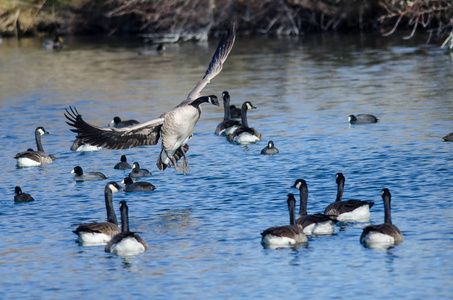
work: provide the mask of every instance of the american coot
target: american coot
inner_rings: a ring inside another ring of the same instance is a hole
[[[288,197],[287,201],[290,217],[290,225],[273,227],[267,229],[261,233],[262,238],[261,240],[261,244],[266,247],[279,246],[293,246],[297,244],[307,242],[307,237],[300,228],[296,225],[295,220],[295,201],[294,197]]]
[[[15,187],[15,191],[14,202],[16,203],[29,202],[34,201],[34,199],[31,195],[27,193],[23,193],[20,187],[18,186]]]
[[[74,178],[75,181],[78,182],[94,180],[103,180],[108,178],[102,173],[100,172],[90,172],[84,173],[82,168],[80,166],[76,166],[71,172],[71,173],[75,173]]]
[[[128,211],[128,207],[126,201],[121,201],[120,204],[121,218],[122,228],[121,233],[116,235],[106,244],[105,248],[105,252],[108,252],[120,255],[134,255],[148,250],[148,245],[137,233],[129,231]]]
[[[77,137],[83,139],[92,144],[111,149],[126,149],[139,146],[157,144],[159,137],[162,136],[162,149],[157,162],[158,169],[164,170],[172,165],[177,171],[182,171],[184,174],[189,171],[188,162],[185,153],[187,141],[193,136],[193,129],[200,116],[202,103],[208,103],[219,106],[219,103],[215,95],[202,97],[200,93],[203,89],[215,76],[219,74],[233,46],[235,38],[235,30],[233,25],[226,35],[221,40],[206,72],[204,76],[189,94],[186,100],[183,101],[173,109],[163,114],[160,118],[139,124],[131,127],[119,128],[103,128],[91,125],[85,122],[75,108],[66,109],[66,116],[69,121],[67,123],[71,126],[76,128],[71,131],[78,132]],[[176,157],[185,159],[178,167]]]
[[[73,231],[78,237],[77,241],[81,244],[86,246],[95,245],[106,244],[112,237],[121,232],[120,227],[119,229],[117,218],[114,210],[112,198],[112,194],[116,192],[120,189],[119,185],[115,182],[110,182],[106,184],[104,191],[106,211],[107,213],[107,221],[108,222],[75,224],[75,225],[79,225],[75,231]]]
[[[231,142],[235,142],[239,144],[247,144],[252,143],[258,141],[262,139],[262,135],[258,133],[255,129],[248,126],[247,115],[247,110],[255,108],[249,100],[243,103],[241,110],[241,126],[228,135],[228,140]]]
[[[127,160],[126,155],[122,155],[120,159],[121,161],[114,166],[114,169],[122,169],[120,170],[130,169],[132,168],[128,162],[127,164]]]
[[[298,218],[296,220],[296,224],[300,226],[303,230],[306,235],[329,235],[334,233],[334,225],[337,222],[330,217],[323,214],[307,214],[308,191],[308,187],[306,181],[302,179],[298,179],[292,187],[299,189],[300,193],[300,209]]]
[[[336,176],[337,188],[337,192],[336,201],[328,205],[323,213],[335,219],[340,222],[365,222],[370,220],[370,208],[374,205],[374,201],[367,201],[355,200],[341,201],[344,188],[345,178],[342,173],[337,173]]]
[[[17,166],[20,167],[43,166],[47,164],[52,163],[55,157],[48,155],[44,150],[41,141],[41,136],[45,134],[50,134],[44,128],[40,126],[35,129],[35,139],[37,147],[37,151],[34,151],[31,149],[16,154],[15,158],[17,161]]]
[[[122,121],[120,117],[117,116],[113,118],[114,119],[110,122],[109,126],[117,128],[121,128],[128,127],[139,124],[140,123],[136,120],[130,119],[132,120],[126,120]]]
[[[385,220],[383,224],[377,225],[371,225],[364,228],[360,238],[360,241],[364,246],[372,248],[383,248],[395,245],[402,242],[404,238],[401,232],[396,226],[392,224],[391,215],[391,195],[389,190],[385,188],[382,191],[382,197],[384,202],[385,216]]]
[[[261,154],[271,155],[275,155],[275,154],[279,153],[279,151],[275,146],[273,141],[269,141],[267,146],[261,150]]]
[[[368,114],[360,114],[356,115],[349,115],[349,123],[352,124],[367,124],[374,123],[378,122],[378,120],[375,116]]]
[[[125,177],[122,183],[125,184],[124,191],[125,189],[125,192],[147,191],[151,191],[155,190],[155,186],[152,184],[148,182],[136,182],[134,183],[132,179],[129,177]]]
[[[149,176],[153,175],[146,169],[140,169],[140,166],[138,162],[134,162],[132,166],[133,169],[132,170],[129,174],[130,177],[132,178],[136,178]]]

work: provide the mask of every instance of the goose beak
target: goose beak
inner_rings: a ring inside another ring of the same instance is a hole
[[[218,106],[220,105],[217,97],[215,96],[210,96],[210,98],[209,96],[210,100],[209,102],[214,105]]]

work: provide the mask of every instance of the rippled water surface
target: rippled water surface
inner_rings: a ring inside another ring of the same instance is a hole
[[[453,131],[453,55],[414,39],[406,41],[398,37],[317,35],[294,39],[238,39],[221,73],[204,91],[204,95],[229,91],[235,105],[250,100],[257,108],[249,113],[249,124],[263,134],[263,141],[246,147],[229,143],[225,138],[214,135],[214,129],[224,116],[222,108],[206,105],[191,142],[188,156],[191,172],[185,176],[172,170],[160,171],[155,166],[160,146],[81,153],[68,150],[75,136],[65,123],[63,112],[70,105],[76,106],[86,120],[101,127],[107,125],[114,116],[145,121],[157,117],[183,100],[205,72],[217,42],[170,45],[163,55],[136,55],[142,46],[139,42],[74,40],[68,38],[64,50],[58,53],[42,51],[39,40],[4,40],[0,48],[0,169],[1,210],[0,215],[0,298],[86,299],[165,298],[356,298],[405,298],[410,299],[451,297],[453,289],[453,183],[453,143],[443,142],[442,137]],[[404,242],[396,247],[381,251],[364,248],[358,241],[365,223],[337,226],[335,235],[310,239],[306,246],[297,248],[265,249],[260,245],[260,232],[271,226],[287,224],[286,194],[298,192],[290,187],[298,177],[305,179],[310,187],[308,213],[322,212],[336,197],[335,175],[339,171],[346,176],[345,199],[375,200],[370,223],[383,223],[384,214],[380,190],[385,187],[392,192],[392,219],[405,236]],[[128,200],[131,229],[140,233],[150,246],[150,250],[135,257],[124,258],[105,253],[103,247],[82,247],[75,243],[74,223],[105,221],[103,189],[106,181],[75,183],[70,172],[78,164],[88,171],[101,171],[111,180],[120,182],[128,172],[112,169],[122,154],[152,171],[154,176],[146,179],[158,188],[152,193],[115,193],[113,202],[117,210],[119,201]],[[43,125],[51,134],[43,137],[44,149],[59,159],[44,167],[17,169],[13,155],[35,145],[33,129]],[[378,124],[351,126],[347,123],[348,114],[371,113],[379,118]],[[35,198],[34,202],[15,205],[13,199],[16,184]],[[259,151],[272,139],[281,152],[274,156],[263,156]]]

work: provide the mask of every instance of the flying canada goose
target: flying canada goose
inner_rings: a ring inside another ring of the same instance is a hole
[[[146,191],[151,191],[155,190],[155,186],[152,184],[148,182],[133,182],[132,178],[126,176],[122,182],[124,185],[125,183],[124,191],[127,192]]]
[[[216,126],[215,134],[220,135],[225,135],[228,130],[232,130],[233,131],[241,126],[241,124],[239,121],[231,119],[231,113],[229,104],[230,102],[230,97],[229,92],[225,91],[222,93],[222,97],[224,101],[224,118],[222,122],[218,124],[217,128]]]
[[[137,178],[149,176],[153,176],[151,175],[153,174],[146,169],[140,169],[140,166],[138,162],[134,162],[132,166],[132,170],[129,174],[130,177],[133,178]]]
[[[274,145],[273,141],[269,141],[267,146],[265,147],[261,150],[261,154],[272,155],[279,153],[279,151]]]
[[[443,137],[444,141],[453,141],[453,132],[451,133],[450,133]]]
[[[348,119],[350,124],[369,124],[378,122],[378,120],[375,116],[368,114],[360,114],[356,115],[349,115],[349,117]]]
[[[239,144],[247,144],[262,140],[262,135],[260,134],[253,128],[248,127],[247,114],[247,110],[252,109],[256,109],[249,100],[243,103],[241,110],[241,127],[238,128],[231,133],[226,133],[229,134],[227,139],[231,142],[235,142]]]
[[[112,237],[121,232],[113,206],[112,194],[118,191],[121,187],[115,182],[110,182],[106,184],[104,191],[106,211],[107,213],[107,222],[74,224],[75,225],[79,225],[75,231],[73,231],[78,237],[77,241],[82,245],[88,246],[95,245],[99,245],[106,244]]]
[[[126,149],[133,147],[148,145],[156,145],[160,136],[162,136],[162,149],[156,164],[160,170],[164,170],[168,167],[172,166],[178,171],[189,172],[189,168],[186,153],[188,149],[187,141],[193,136],[194,127],[200,117],[201,111],[201,104],[208,103],[219,106],[219,103],[215,95],[207,96],[201,96],[201,92],[206,85],[221,71],[224,63],[233,46],[235,38],[235,26],[233,25],[219,43],[216,51],[204,76],[189,94],[186,100],[182,101],[179,105],[166,113],[162,114],[160,118],[129,127],[121,128],[103,128],[91,125],[85,122],[82,117],[75,108],[66,109],[65,117],[71,122],[66,122],[71,126],[76,128],[71,131],[78,133],[77,137],[85,140],[91,144],[111,149]],[[184,160],[179,167],[177,164],[177,160],[183,156]]]
[[[300,193],[300,208],[298,217],[296,220],[296,224],[301,227],[306,235],[327,235],[334,234],[334,225],[337,222],[330,217],[323,214],[312,214],[308,215],[307,213],[308,191],[308,187],[306,181],[302,179],[298,179],[292,187],[299,189]],[[288,194],[293,197],[293,194]]]
[[[328,205],[323,213],[335,219],[340,222],[365,222],[370,220],[370,208],[374,205],[374,201],[367,201],[355,200],[341,201],[345,182],[345,176],[341,173],[336,173],[337,192],[336,201]]]
[[[132,119],[123,121],[120,117],[117,116],[113,118],[113,119],[109,124],[110,127],[121,128],[133,126],[138,124],[140,123],[136,120]]]
[[[121,233],[116,234],[105,246],[105,252],[108,252],[120,255],[134,255],[148,250],[148,245],[137,233],[129,231],[128,208],[126,201],[120,201],[121,220],[122,228]]]
[[[123,170],[130,169],[132,168],[128,162],[127,161],[126,155],[122,155],[120,159],[121,161],[117,163],[114,167],[114,169],[118,169]]]
[[[83,152],[98,151],[103,149],[100,147],[91,145],[84,142],[83,141],[83,140],[76,138],[70,148],[71,151]]]
[[[16,154],[15,158],[17,161],[17,166],[20,167],[43,166],[47,164],[52,163],[55,157],[48,155],[44,150],[41,141],[41,136],[45,134],[50,134],[44,128],[40,126],[35,129],[35,138],[37,147],[37,151],[28,151],[33,149],[26,149],[28,150]]]
[[[383,224],[377,225],[370,225],[364,228],[360,238],[360,241],[364,246],[372,248],[383,248],[390,247],[402,242],[404,238],[401,232],[396,226],[392,224],[391,217],[391,195],[388,189],[384,188],[381,193],[383,198],[385,213],[385,220]]]
[[[61,36],[57,35],[56,35],[54,39],[55,40],[46,40],[43,42],[43,46],[45,50],[53,50],[60,51],[63,47],[63,39]]]
[[[262,238],[261,240],[261,244],[266,247],[273,246],[293,246],[297,244],[307,242],[307,237],[300,228],[296,225],[295,220],[295,198],[288,195],[287,201],[290,218],[290,225],[272,227],[267,229],[261,233]]]
[[[70,172],[75,174],[73,178],[76,182],[88,181],[97,180],[103,180],[108,178],[102,173],[100,172],[90,172],[84,173],[82,168],[79,166],[77,166]]]
[[[18,186],[15,187],[15,191],[14,202],[16,203],[29,202],[34,201],[34,199],[31,195],[27,193],[23,193],[20,187]]]

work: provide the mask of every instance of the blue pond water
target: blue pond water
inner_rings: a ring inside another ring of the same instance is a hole
[[[453,197],[453,143],[444,142],[441,137],[453,131],[453,55],[415,39],[406,41],[398,37],[317,35],[294,39],[238,39],[222,72],[203,92],[207,95],[229,90],[234,104],[250,101],[258,108],[249,113],[249,124],[263,134],[263,141],[247,146],[234,145],[213,133],[223,116],[222,108],[205,105],[188,154],[191,171],[185,176],[172,170],[160,171],[155,166],[160,146],[81,153],[68,150],[75,136],[65,123],[63,112],[70,105],[76,106],[86,121],[105,127],[114,116],[145,121],[157,117],[183,100],[205,71],[217,43],[170,45],[163,55],[138,56],[142,45],[138,42],[69,40],[61,53],[46,52],[40,48],[41,41],[33,39],[17,42],[5,39],[0,47],[0,158],[0,188],[2,209],[0,213],[0,299],[72,299],[79,297],[88,299],[161,298],[332,298],[336,299],[391,298],[413,299],[450,297],[453,290]],[[385,187],[392,192],[392,219],[406,237],[403,243],[388,250],[366,249],[358,241],[365,223],[337,226],[335,235],[310,239],[306,246],[296,248],[264,249],[260,244],[260,232],[271,226],[287,224],[286,196],[295,180],[302,177],[309,183],[308,213],[320,212],[336,198],[335,175],[339,171],[346,176],[345,199],[374,200],[370,224],[383,223],[384,214],[380,191]],[[149,243],[150,251],[128,258],[105,253],[103,247],[82,247],[75,243],[72,223],[105,221],[103,190],[107,181],[75,183],[70,172],[78,164],[88,171],[102,171],[111,180],[120,182],[128,172],[112,169],[122,154],[154,173],[149,179],[158,189],[150,193],[115,193],[114,204],[117,209],[119,201],[128,200],[131,229],[138,232]],[[45,167],[16,169],[13,155],[34,145],[34,128],[44,126],[51,134],[43,137],[44,149],[59,158]],[[379,118],[378,124],[351,126],[347,123],[348,114],[371,113]],[[13,198],[16,184],[35,198],[34,202],[14,205]],[[265,157],[259,151],[272,139],[281,153]]]

